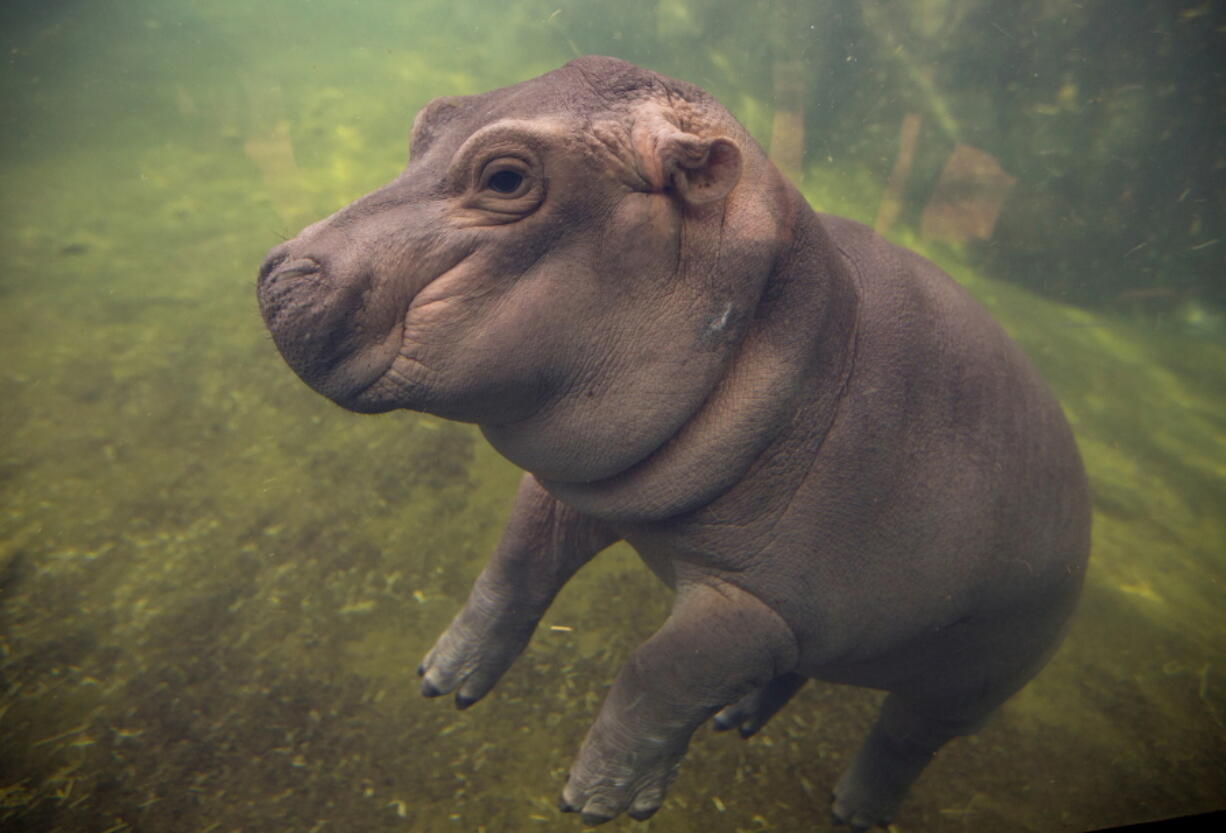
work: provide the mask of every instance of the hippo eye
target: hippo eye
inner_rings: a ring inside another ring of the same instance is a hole
[[[540,205],[544,199],[545,179],[540,174],[540,165],[534,160],[525,159],[519,156],[501,155],[488,161],[478,169],[479,173],[461,204],[464,209],[474,209],[477,213],[468,217],[475,224],[497,224],[514,222],[533,213]]]
[[[510,170],[502,170],[493,174],[488,180],[487,184],[489,188],[501,194],[509,195],[515,193],[520,187],[524,180],[523,175],[518,172]]]
[[[522,196],[529,190],[531,185],[526,164],[522,160],[512,157],[503,157],[486,165],[481,178],[481,190],[492,192],[500,197],[516,198]]]

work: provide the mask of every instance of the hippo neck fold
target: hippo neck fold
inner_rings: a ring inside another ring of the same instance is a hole
[[[798,430],[810,437],[824,436],[834,418],[838,399],[854,360],[854,325],[858,300],[854,281],[817,217],[795,190],[789,187],[795,219],[794,238],[769,279],[753,319],[725,373],[704,403],[666,443],[635,465],[611,477],[592,482],[576,483],[537,478],[555,498],[586,514],[614,524],[648,523],[676,517],[707,505],[745,478],[771,448],[788,446],[788,438]]]

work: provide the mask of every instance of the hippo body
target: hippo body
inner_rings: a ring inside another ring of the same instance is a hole
[[[834,790],[834,816],[859,828],[886,823],[939,746],[973,730],[1039,670],[1058,643],[1080,591],[1089,547],[1089,504],[1082,464],[1060,407],[1017,347],[973,300],[934,265],[853,222],[813,212],[738,123],[703,90],[612,59],[587,56],[533,80],[478,96],[435,100],[414,121],[409,165],[397,179],[271,251],[260,274],[261,310],[283,356],[308,384],[345,407],[366,413],[406,407],[478,424],[496,449],[526,470],[502,539],[466,603],[419,667],[427,697],[452,692],[462,708],[481,698],[519,655],[557,591],[579,567],[612,542],[626,539],[676,595],[671,615],[620,672],[571,769],[561,804],[594,824],[624,812],[645,819],[658,809],[695,729],[708,719],[751,736],[810,677],[889,691],[875,725]]]

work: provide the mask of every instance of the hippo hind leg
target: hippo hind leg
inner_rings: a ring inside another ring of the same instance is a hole
[[[890,693],[884,702],[878,717],[851,763],[834,788],[832,810],[835,822],[850,825],[853,829],[862,830],[885,825],[891,820],[912,785],[939,749],[952,738],[976,732],[995,708],[996,702],[988,703],[986,709],[971,710],[960,715],[937,715],[896,693]]]
[[[976,733],[999,707],[1030,680],[1044,666],[1062,639],[1071,605],[1059,599],[1048,610],[1011,616],[1000,613],[989,627],[966,619],[949,632],[945,645],[937,645],[935,654],[918,648],[909,658],[925,669],[907,683],[891,687],[874,724],[851,763],[834,787],[832,809],[834,820],[862,831],[889,823],[910,788],[939,749],[953,738]]]

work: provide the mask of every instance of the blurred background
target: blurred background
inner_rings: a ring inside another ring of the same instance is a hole
[[[345,413],[305,388],[279,359],[255,308],[254,277],[265,250],[398,174],[413,113],[435,96],[476,93],[539,75],[582,53],[611,54],[704,86],[740,118],[819,210],[850,216],[931,257],[975,293],[1033,357],[1064,403],[1086,459],[1095,498],[1095,549],[1085,598],[1068,640],[1051,665],[978,736],[950,745],[916,786],[896,830],[1073,831],[1226,807],[1226,484],[1226,130],[1226,4],[1220,1],[917,0],[911,3],[723,0],[270,0],[16,0],[0,9],[0,350],[0,829],[27,831],[515,831],[579,829],[553,807],[571,758],[619,664],[667,615],[669,596],[625,548],[611,549],[568,586],[525,655],[486,701],[464,713],[418,698],[414,666],[460,605],[498,535],[518,475],[468,427],[406,412],[372,417]],[[701,730],[663,811],[648,823],[615,820],[608,829],[715,832],[826,829],[828,791],[866,728],[879,694],[816,684],[748,744]]]

